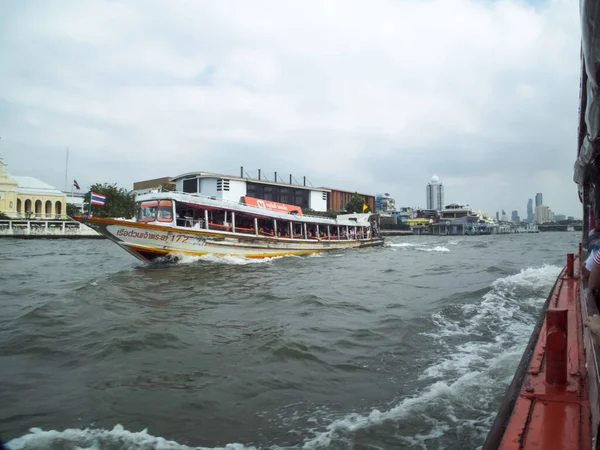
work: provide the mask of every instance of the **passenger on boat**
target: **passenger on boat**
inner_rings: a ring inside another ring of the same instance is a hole
[[[588,289],[589,295],[591,295],[595,302],[597,307],[600,307],[600,269],[600,251],[596,251],[593,258],[593,262],[591,270],[589,276],[588,285]]]
[[[595,314],[590,317],[588,316],[584,324],[588,329],[594,338],[597,345],[600,345],[600,315]]]
[[[585,261],[581,269],[583,279],[588,280],[593,266],[594,257],[600,248],[600,217],[596,217],[594,225],[596,226],[589,232],[589,241],[588,246],[589,256]]]
[[[589,256],[585,261],[581,270],[583,279],[588,280],[593,267],[594,262],[594,258],[598,250],[598,245],[600,245],[600,240],[597,238],[593,245],[590,242],[589,252]]]

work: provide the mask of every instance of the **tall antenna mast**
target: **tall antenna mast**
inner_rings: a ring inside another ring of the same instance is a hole
[[[0,174],[3,170],[3,168],[7,165],[4,162],[1,151],[0,152]],[[1,136],[0,139],[1,141]]]
[[[66,192],[68,188],[68,168],[69,154],[69,150],[67,146],[66,151],[66,155],[65,174],[65,186],[64,188]]]

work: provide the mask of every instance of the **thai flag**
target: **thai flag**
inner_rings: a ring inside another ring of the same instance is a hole
[[[97,205],[104,206],[106,200],[106,196],[93,192],[91,194],[91,204],[93,205]]]
[[[73,182],[73,186],[78,190],[80,189],[80,187],[77,181],[75,179]]]

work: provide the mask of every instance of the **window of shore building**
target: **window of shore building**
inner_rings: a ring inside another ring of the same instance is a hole
[[[247,182],[246,191],[248,196],[250,197],[290,204],[304,208],[308,208],[309,204],[309,190],[303,189],[294,189],[291,187],[284,186],[264,185],[256,183]]]
[[[183,182],[183,192],[190,193],[194,193],[198,192],[198,180],[197,178],[193,178],[191,179],[184,179]]]
[[[266,185],[268,186],[264,186],[264,198],[265,200],[278,201],[274,198],[273,191],[274,186]]]
[[[279,190],[280,190],[279,201],[281,203],[289,204],[291,201],[289,193],[290,193],[290,189],[288,188],[280,187]]]

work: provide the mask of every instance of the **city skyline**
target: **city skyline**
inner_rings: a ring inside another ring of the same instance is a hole
[[[447,202],[445,200],[444,184],[437,175],[433,175],[426,187],[426,206],[422,207],[419,202],[403,202],[393,195],[390,195],[395,201],[399,208],[404,207],[409,207],[413,209],[441,209],[446,205],[452,203],[457,203],[467,205],[486,214],[491,217],[498,214],[500,210],[504,212],[507,208],[500,208],[493,211],[488,211],[478,207],[478,205],[472,204],[454,199]],[[552,214],[555,215],[569,217],[573,217],[579,221],[581,218],[581,214],[566,214],[561,212]],[[522,219],[523,222],[531,222],[528,217],[529,209],[533,199],[529,197],[526,209],[528,215]],[[5,159],[0,150],[0,162],[2,162],[9,173],[15,174],[11,172]],[[536,193],[536,199],[543,199],[543,193]],[[69,180],[67,188],[64,189],[65,193],[69,191],[71,184]],[[263,172],[265,179],[273,175],[268,173]],[[511,211],[516,212],[521,217],[519,208]],[[128,186],[123,186],[130,190],[132,188]],[[61,189],[60,185],[55,188]],[[230,173],[231,176],[238,176]],[[83,182],[81,186],[86,186]],[[130,183],[133,185],[134,181]],[[441,204],[440,208],[437,206]],[[64,176],[64,171],[62,175]]]

